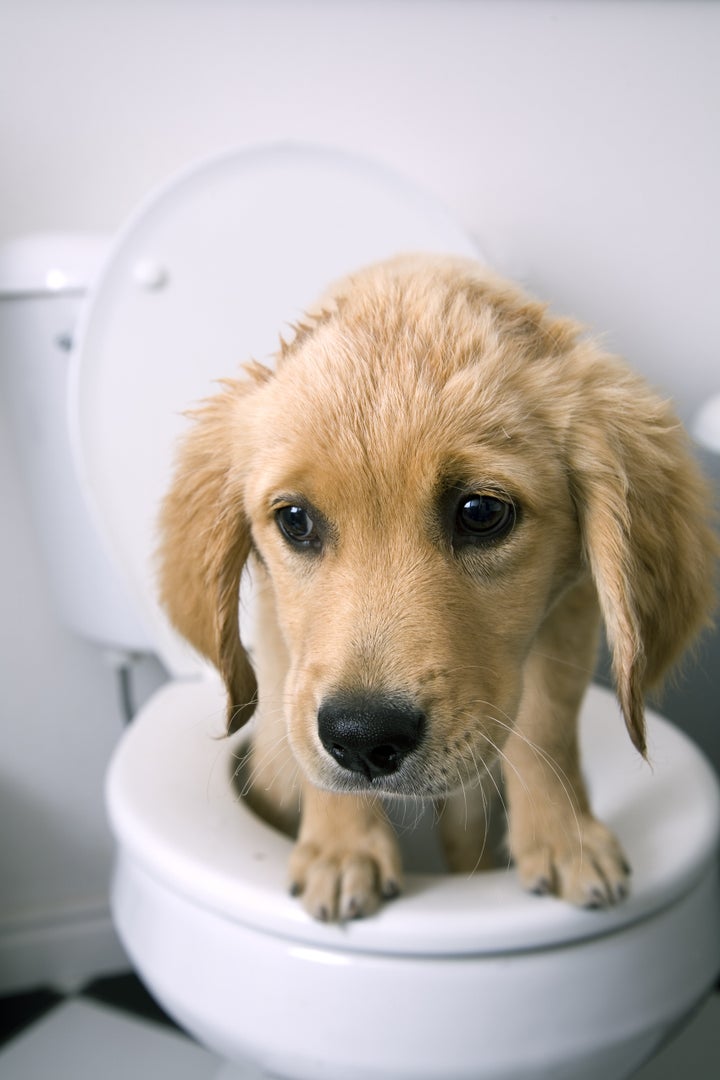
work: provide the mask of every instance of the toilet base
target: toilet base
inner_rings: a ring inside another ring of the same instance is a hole
[[[581,1076],[586,1080],[606,1080],[611,1077],[615,1080],[628,1080],[681,1032],[696,1013],[707,995],[703,996],[673,1027],[671,1031],[632,1039],[615,1050],[616,1065],[605,1057],[601,1063],[588,1061],[586,1057],[567,1063],[561,1074],[554,1068],[547,1072],[548,1077],[571,1077],[575,1080]],[[275,1073],[264,1072],[251,1062],[240,1064],[225,1062],[214,1075],[212,1080],[289,1080],[286,1076]]]
[[[705,995],[677,1023],[669,1034],[663,1031],[647,1036],[631,1039],[615,1048],[614,1062],[604,1057],[601,1066],[587,1061],[585,1054],[577,1061],[566,1063],[561,1072],[554,1066],[543,1074],[547,1079],[576,1080],[581,1077],[585,1080],[629,1080],[684,1029],[705,999]],[[240,1064],[225,1061],[214,1075],[213,1080],[289,1080],[277,1072],[264,1072],[251,1062]],[[539,1072],[532,1078],[544,1076]]]

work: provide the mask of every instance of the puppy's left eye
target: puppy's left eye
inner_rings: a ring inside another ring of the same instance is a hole
[[[320,538],[313,520],[303,507],[290,505],[283,507],[276,512],[276,520],[279,528],[284,537],[294,546],[304,548],[314,548],[320,546]]]
[[[502,538],[509,533],[515,524],[516,514],[514,504],[508,500],[487,494],[474,494],[462,498],[456,513],[455,526],[456,538],[466,541],[485,542]]]

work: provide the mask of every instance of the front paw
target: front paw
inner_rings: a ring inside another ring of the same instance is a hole
[[[605,908],[621,901],[628,895],[630,868],[621,847],[612,832],[592,817],[582,816],[564,833],[535,837],[533,844],[513,854],[521,884],[529,891],[540,895],[551,893],[577,906],[590,909]]]
[[[346,837],[328,831],[328,835],[302,836],[293,851],[290,862],[290,894],[302,897],[303,905],[310,915],[321,921],[345,921],[373,914],[384,900],[396,897],[402,889],[401,861],[396,839],[387,823],[376,821],[368,828]]]

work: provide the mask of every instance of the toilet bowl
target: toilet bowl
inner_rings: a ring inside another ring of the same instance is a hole
[[[108,808],[119,851],[113,885],[113,914],[129,955],[157,998],[191,1033],[230,1062],[251,1059],[271,1075],[303,1080],[393,1078],[615,1078],[630,1075],[704,995],[720,968],[717,856],[720,810],[715,776],[693,745],[659,717],[650,719],[650,770],[632,750],[611,693],[591,688],[583,713],[582,736],[594,808],[619,836],[635,868],[630,900],[608,912],[587,912],[523,893],[508,869],[471,877],[410,872],[404,895],[370,919],[336,927],[315,923],[285,891],[289,841],[253,816],[231,781],[243,743],[222,737],[223,703],[217,680],[170,630],[154,598],[155,521],[185,409],[251,356],[264,361],[277,349],[277,336],[334,278],[375,259],[412,249],[478,255],[474,244],[435,202],[391,174],[346,155],[298,147],[272,147],[225,155],[182,174],[141,208],[116,240],[85,310],[71,375],[72,428],[81,477],[96,523],[172,679],[150,700],[118,745],[108,778]]]
[[[650,769],[640,761],[625,734],[609,690],[591,687],[582,713],[581,738],[593,805],[620,837],[634,867],[632,894],[625,904],[606,912],[584,911],[522,892],[511,870],[501,869],[472,876],[410,872],[404,895],[370,919],[338,926],[317,923],[287,894],[286,871],[291,842],[254,816],[230,781],[242,755],[242,738],[223,739],[223,689],[211,681],[167,685],[136,719],[119,746],[107,779],[107,802],[119,850],[113,886],[114,918],[131,959],[155,996],[186,1029],[230,1061],[253,1060],[271,1075],[299,1080],[394,1078],[526,1080],[531,1077],[601,1080],[630,1076],[709,989],[720,966],[720,933],[717,853],[720,807],[715,776],[695,747],[666,721],[649,715]]]

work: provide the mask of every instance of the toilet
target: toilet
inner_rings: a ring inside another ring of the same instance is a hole
[[[474,243],[436,201],[384,168],[340,152],[289,144],[236,151],[199,163],[150,197],[114,240],[90,245],[93,287],[86,296],[87,274],[65,293],[77,319],[67,378],[74,463],[68,464],[67,484],[78,484],[90,509],[85,531],[103,544],[97,574],[118,576],[119,616],[101,631],[76,618],[80,633],[126,648],[152,648],[163,660],[171,679],[148,700],[118,743],[107,777],[107,807],[118,850],[111,899],[116,928],[136,969],[160,1004],[189,1032],[224,1059],[223,1080],[249,1073],[305,1080],[534,1080],[613,1080],[628,1077],[668,1039],[708,992],[720,970],[720,797],[714,771],[687,737],[652,711],[648,716],[649,768],[633,750],[611,691],[591,686],[581,716],[581,741],[593,809],[619,836],[633,866],[632,894],[610,911],[584,911],[522,892],[510,868],[467,877],[442,873],[433,857],[432,814],[400,830],[409,869],[404,894],[371,918],[342,925],[317,924],[286,891],[290,841],[253,815],[233,778],[245,749],[246,732],[224,738],[224,693],[216,675],[171,631],[153,596],[153,558],[157,504],[167,484],[174,444],[187,423],[182,412],[249,357],[268,362],[282,333],[333,279],[374,260],[412,249],[480,256]],[[30,349],[30,307],[18,310],[17,250],[0,256],[0,320],[10,321],[15,348]],[[58,238],[58,265],[73,258],[74,238]],[[18,373],[17,393],[33,396],[37,386]],[[43,469],[33,460],[34,482],[41,498]],[[51,342],[36,304],[35,323]]]

